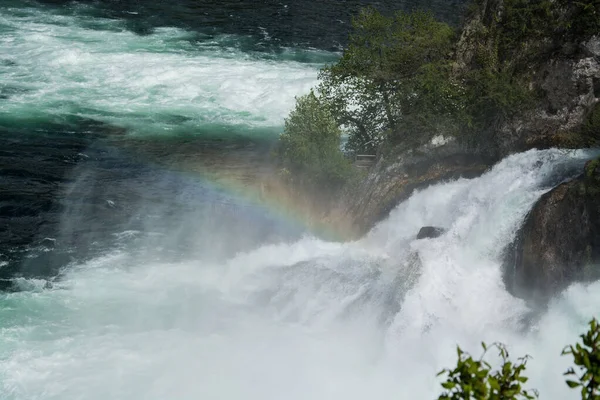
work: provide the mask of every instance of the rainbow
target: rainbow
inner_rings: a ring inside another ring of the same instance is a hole
[[[178,163],[162,162],[150,156],[142,156],[141,162],[146,166],[180,179],[193,182],[203,188],[203,201],[213,202],[221,206],[230,206],[238,212],[243,212],[252,217],[265,217],[299,232],[332,241],[341,241],[349,235],[344,231],[322,219],[322,213],[309,206],[303,200],[308,196],[290,193],[288,185],[283,184],[275,172],[259,177],[259,173],[242,177],[223,168],[206,167],[206,162],[189,160]],[[132,147],[126,146],[126,156],[140,162],[140,156],[139,146]],[[125,147],[118,146],[117,150],[121,152]],[[144,141],[153,140],[145,136]]]

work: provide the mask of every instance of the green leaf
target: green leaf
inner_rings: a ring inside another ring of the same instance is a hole
[[[568,380],[566,382],[569,387],[571,388],[575,388],[580,386],[580,383],[574,381]]]
[[[452,388],[456,387],[456,383],[452,382],[444,382],[443,384],[442,382],[442,387],[449,390],[454,389]]]

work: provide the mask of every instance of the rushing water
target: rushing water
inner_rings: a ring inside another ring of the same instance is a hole
[[[569,399],[567,389],[560,379],[566,363],[559,355],[563,345],[572,341],[600,304],[598,284],[572,287],[538,318],[532,317],[525,304],[506,293],[501,280],[501,251],[512,239],[529,208],[542,193],[581,167],[587,155],[547,151],[534,151],[509,157],[481,178],[439,184],[415,194],[361,241],[346,244],[330,243],[308,237],[287,243],[265,245],[216,263],[198,254],[186,260],[164,262],[148,251],[138,252],[131,248],[113,250],[86,263],[70,266],[50,289],[44,281],[21,281],[29,290],[3,295],[0,313],[0,386],[6,399],[159,399],[170,398],[343,399],[415,397],[432,398],[439,390],[434,373],[453,362],[456,343],[476,350],[480,340],[507,342],[515,354],[530,353],[534,358],[530,363],[531,383],[548,399]],[[447,233],[436,239],[415,241],[419,226],[433,223],[447,227]],[[197,239],[209,236],[215,244],[234,238],[206,230],[198,233]]]
[[[454,362],[457,343],[477,353],[480,340],[506,342],[515,356],[530,353],[534,358],[529,365],[530,384],[546,399],[576,398],[561,380],[568,361],[559,355],[563,345],[573,342],[600,306],[600,284],[575,285],[552,301],[547,310],[533,310],[507,293],[502,282],[502,256],[534,202],[549,189],[576,173],[590,155],[583,152],[533,151],[508,157],[480,178],[443,183],[415,193],[360,241],[334,244],[311,236],[298,221],[264,204],[248,201],[235,186],[218,186],[205,175],[188,167],[197,159],[234,173],[259,162],[297,96],[314,84],[319,66],[334,59],[346,32],[349,15],[363,2],[294,2],[182,1],[174,3],[125,1],[4,1],[0,1],[0,271],[5,291],[0,293],[0,399],[306,399],[433,398],[441,391],[435,373]],[[439,238],[416,241],[416,234],[423,225],[443,226],[448,231]],[[423,2],[441,15],[457,20],[456,2]],[[410,7],[414,2],[381,1],[381,8]]]

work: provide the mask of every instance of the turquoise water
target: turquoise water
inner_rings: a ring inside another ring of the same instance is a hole
[[[81,16],[63,15],[55,11],[32,8],[3,8],[0,17],[0,97],[0,124],[11,126],[47,121],[58,123],[75,118],[99,121],[134,135],[215,134],[233,132],[249,135],[274,135],[282,125],[283,120],[294,104],[294,97],[307,92],[315,84],[318,67],[337,58],[337,54],[318,50],[282,49],[277,52],[242,51],[241,44],[255,39],[229,35],[208,35],[170,27],[157,28],[149,35],[139,35],[127,30],[124,20]]]
[[[435,373],[454,363],[457,343],[477,354],[481,340],[506,342],[514,355],[532,354],[527,374],[544,399],[578,398],[561,380],[568,361],[559,355],[564,345],[575,341],[586,321],[600,310],[599,284],[575,285],[556,297],[546,310],[533,310],[507,292],[502,283],[502,256],[535,201],[551,187],[581,168],[590,155],[582,152],[533,151],[508,157],[480,178],[441,183],[414,194],[360,241],[335,244],[298,231],[290,232],[274,211],[211,185],[199,174],[171,169],[169,162],[207,156],[227,167],[231,154],[252,154],[256,139],[275,139],[295,98],[315,84],[318,67],[337,58],[337,39],[344,34],[348,15],[359,2],[254,2],[222,1],[158,3],[125,1],[4,1],[0,4],[0,275],[7,284],[0,293],[0,400],[327,399],[436,398],[441,389]],[[442,225],[448,232],[436,239],[416,241],[415,236],[423,225]],[[423,2],[439,10],[454,2]]]

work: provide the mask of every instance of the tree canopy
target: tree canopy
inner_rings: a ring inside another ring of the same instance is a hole
[[[453,28],[436,20],[431,13],[419,11],[408,13],[399,11],[392,17],[385,17],[373,8],[365,8],[352,21],[353,30],[349,38],[349,43],[339,62],[321,69],[318,91],[339,125],[349,132],[348,150],[373,152],[386,137],[394,137],[400,140],[409,140],[416,124],[410,122],[416,119],[427,125],[429,119],[425,117],[425,113],[433,114],[437,111],[447,112],[459,108],[456,104],[458,88],[449,78],[449,53],[454,37]]]
[[[329,186],[333,188],[343,185],[349,177],[351,165],[340,150],[340,144],[341,130],[327,107],[325,107],[312,90],[309,94],[297,98],[296,106],[285,122],[284,132],[280,135],[279,155],[285,169],[304,184],[312,186],[322,187]]]

